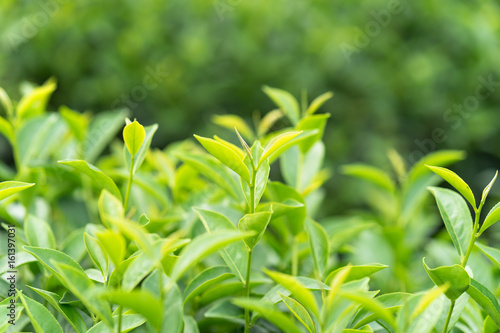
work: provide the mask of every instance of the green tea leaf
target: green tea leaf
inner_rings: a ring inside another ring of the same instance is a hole
[[[108,326],[112,327],[113,320],[112,318],[110,309],[106,302],[98,297],[94,283],[87,277],[86,273],[76,268],[72,265],[70,265],[51,259],[51,262],[58,274],[63,284],[92,312],[100,317]]]
[[[345,282],[353,281],[358,280],[371,275],[379,271],[388,267],[389,266],[381,264],[375,263],[373,264],[359,265],[355,265],[351,266],[350,271],[348,275],[345,280]],[[344,267],[340,267],[329,274],[325,280],[325,284],[331,284],[332,280]]]
[[[260,121],[258,125],[257,132],[257,134],[259,138],[266,134],[279,119],[281,119],[284,115],[283,111],[279,109],[275,109],[267,113]]]
[[[306,328],[310,333],[315,333],[315,326],[313,321],[306,309],[298,302],[292,298],[279,293],[280,298],[290,311]]]
[[[312,101],[307,110],[306,113],[308,115],[314,114],[324,103],[333,97],[333,93],[331,92],[326,92],[317,97]]]
[[[386,172],[380,169],[368,165],[360,164],[353,164],[349,165],[342,166],[342,171],[344,174],[367,180],[368,181],[391,193],[393,193],[395,189],[395,185],[394,182]]]
[[[69,166],[81,172],[91,178],[94,182],[97,185],[101,188],[107,190],[121,201],[122,197],[120,192],[118,188],[112,179],[99,169],[93,165],[85,161],[81,160],[64,160],[62,161],[58,161],[58,163]]]
[[[126,125],[123,131],[123,138],[126,146],[130,154],[134,156],[138,153],[144,141],[146,134],[145,127],[135,120],[134,121]]]
[[[2,88],[0,86],[0,102],[5,110],[6,112],[10,119],[14,114],[14,111],[12,102],[6,91]]]
[[[101,220],[106,227],[111,227],[116,221],[120,221],[124,219],[125,211],[122,202],[115,196],[105,189],[101,191],[98,202],[98,207],[99,213]]]
[[[155,262],[145,253],[139,250],[139,253],[135,256],[133,260],[128,266],[123,275],[121,286],[124,291],[130,291],[134,289],[147,275],[151,273],[155,267]]]
[[[2,200],[14,194],[24,190],[35,185],[34,183],[27,183],[15,181],[6,181],[0,183],[0,200]]]
[[[37,115],[42,114],[45,110],[47,104],[50,97],[57,87],[56,80],[51,78],[41,86],[34,89],[28,94],[22,97],[17,106],[17,115],[20,119],[24,118],[28,118]]]
[[[431,269],[427,265],[423,257],[423,265],[429,276],[436,286],[440,287],[444,285],[448,286],[447,290],[443,292],[451,301],[455,301],[457,299],[468,289],[470,282],[470,278],[468,274],[465,269],[461,266],[457,264],[450,266],[443,266]]]
[[[435,197],[439,210],[445,224],[447,230],[458,253],[462,259],[465,255],[467,249],[471,238],[473,225],[471,216],[465,200],[454,191],[442,188],[434,187],[429,187],[429,189]]]
[[[266,160],[260,165],[255,177],[254,203],[255,205],[254,209],[256,209],[264,193],[267,186],[268,180],[269,178],[270,168],[268,160]],[[247,203],[250,208],[250,189],[249,184],[241,180],[241,189],[243,189],[243,193],[247,202]]]
[[[251,231],[255,232],[255,235],[244,239],[244,242],[251,251],[255,247],[264,234],[269,223],[272,215],[272,211],[268,212],[259,212],[251,214],[247,214],[241,218],[239,222],[238,227],[240,231]]]
[[[483,254],[486,255],[491,262],[499,268],[500,268],[500,249],[495,248],[484,245],[477,242],[476,241],[475,246],[480,249]]]
[[[163,304],[162,323],[161,332],[181,333],[183,324],[183,307],[182,296],[180,291],[176,284],[164,295]]]
[[[145,290],[133,290],[128,292],[117,290],[107,291],[101,295],[111,303],[119,305],[125,308],[131,309],[145,318],[157,329],[160,329],[161,325],[162,307],[160,300],[149,291]]]
[[[102,231],[97,231],[95,234],[105,252],[109,257],[112,261],[116,267],[120,263],[121,263],[125,255],[126,249],[126,244],[125,240],[122,235],[118,233],[111,230],[106,230]]]
[[[107,280],[108,274],[108,270],[109,262],[108,257],[101,244],[97,239],[93,237],[86,233],[84,233],[84,242],[90,257],[96,266],[102,274],[105,281]]]
[[[87,132],[87,128],[89,123],[89,119],[85,115],[78,112],[74,111],[67,107],[64,106],[60,107],[59,112],[68,124],[78,141],[82,142],[85,138]]]
[[[55,275],[59,278],[60,276],[58,272],[54,263],[55,262],[63,263],[71,266],[83,274],[85,274],[83,269],[78,263],[65,253],[52,249],[35,247],[29,246],[23,246],[23,249],[31,254],[49,271]]]
[[[315,134],[307,138],[305,138],[298,143],[300,150],[304,153],[308,152],[311,147],[322,138],[327,121],[331,115],[327,113],[325,114],[310,115],[303,118],[299,122],[296,127],[297,130],[305,131],[316,130]]]
[[[243,283],[245,280],[247,269],[247,265],[248,251],[243,240],[236,241],[221,249],[219,251],[224,260],[233,273]],[[220,231],[237,231],[237,229],[228,218],[221,214],[216,212],[199,208],[193,208],[193,209],[200,219],[208,233]]]
[[[14,136],[15,138],[14,131],[14,130],[11,124],[4,118],[0,116],[0,133],[4,135],[9,141],[12,144],[14,141]]]
[[[178,280],[192,266],[214,252],[230,244],[251,236],[255,233],[244,233],[237,231],[216,231],[216,232],[204,234],[197,237],[182,250],[178,259],[172,269],[170,277],[174,281]]]
[[[150,147],[152,139],[158,127],[157,123],[153,125],[143,128],[145,131],[145,136],[141,145],[136,155],[134,160],[133,173],[135,174],[142,164]],[[130,152],[127,147],[125,151],[125,155],[127,170],[130,170],[131,156]]]
[[[354,291],[349,291],[339,290],[339,296],[346,298],[359,304],[364,308],[376,314],[381,319],[388,323],[391,327],[396,327],[396,323],[394,318],[391,312],[385,308],[383,304],[376,300],[362,293]]]
[[[121,333],[125,333],[130,331],[142,325],[146,321],[142,315],[134,314],[124,314],[121,318]],[[106,326],[104,322],[100,322],[95,325],[88,330],[87,333],[114,333],[118,331],[118,322],[119,316],[113,316],[114,324],[113,330],[108,326]]]
[[[259,160],[257,168],[269,157],[275,153],[279,149],[287,143],[303,132],[301,131],[290,131],[292,132],[287,132],[280,134],[269,141],[269,142],[264,149],[263,153]]]
[[[83,333],[87,331],[87,327],[84,320],[82,316],[75,307],[68,305],[64,304],[60,304],[61,297],[59,295],[52,292],[28,286],[28,287],[34,291],[42,297],[60,313],[61,313],[68,322],[74,328],[77,333]]]
[[[321,280],[323,280],[324,275],[327,268],[329,253],[329,241],[328,236],[326,232],[322,226],[318,223],[309,218],[306,221],[306,228],[308,235],[309,239],[309,243],[311,250],[315,267],[319,274]]]
[[[275,325],[284,332],[291,333],[301,333],[301,331],[290,318],[279,311],[272,303],[266,302],[256,299],[236,298],[231,301],[240,307],[249,309],[249,310],[258,312],[266,319]]]
[[[495,182],[496,179],[498,175],[498,171],[497,170],[493,178],[490,182],[485,188],[483,191],[481,200],[480,205],[480,207],[482,207],[492,187]]]
[[[459,192],[463,195],[476,211],[476,204],[474,196],[468,184],[465,183],[457,174],[452,171],[445,168],[432,166],[427,165],[428,168],[441,177],[451,185]]]
[[[205,149],[222,163],[238,174],[241,177],[248,183],[250,183],[250,175],[249,171],[247,167],[240,156],[233,150],[227,146],[215,140],[194,135],[197,140],[202,144]]]
[[[484,286],[480,283],[474,279],[471,279],[471,282],[467,292],[481,307],[490,317],[494,321],[498,328],[500,328],[500,306],[497,300],[493,294]]]
[[[294,125],[298,123],[300,115],[299,105],[296,99],[289,92],[267,86],[263,86],[263,90],[273,101],[287,116]]]
[[[284,203],[293,200],[298,202],[304,205],[303,207],[299,207],[290,210],[281,217],[284,219],[287,224],[288,229],[292,235],[296,235],[302,232],[304,226],[306,215],[305,199],[294,189],[286,185],[279,182],[270,182],[267,186],[268,195],[271,201]]]
[[[28,215],[24,223],[24,229],[27,241],[30,246],[55,249],[56,245],[55,237],[49,224],[43,220],[36,217],[32,215]]]
[[[211,121],[218,125],[231,130],[235,128],[244,136],[247,140],[252,141],[256,138],[252,130],[242,118],[236,115],[232,115],[228,114],[229,115],[214,115]]]
[[[184,291],[184,305],[188,302],[193,298],[202,293],[209,288],[217,284],[234,276],[229,268],[225,266],[214,266],[208,268],[195,277],[188,285]]]
[[[482,225],[478,234],[480,235],[487,229],[494,224],[500,220],[500,202],[499,202],[492,208],[486,217]]]
[[[37,333],[53,332],[56,333],[60,332],[63,333],[63,330],[58,322],[46,307],[28,297],[21,292],[20,291],[19,296],[29,318],[32,325]]]
[[[297,300],[299,302],[313,313],[317,317],[319,316],[318,307],[316,300],[314,296],[310,290],[305,287],[294,277],[289,275],[266,269],[263,271],[274,281],[289,290],[292,294]]]
[[[418,161],[414,165],[410,170],[408,174],[408,182],[411,183],[415,182],[416,180],[425,175],[430,173],[430,169],[425,165],[445,166],[449,165],[461,160],[465,159],[466,155],[464,151],[456,150],[442,150],[438,151],[432,152],[423,157]]]

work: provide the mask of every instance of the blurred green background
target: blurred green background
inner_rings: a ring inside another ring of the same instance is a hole
[[[492,1],[396,1],[392,0],[360,1],[308,1],[212,0],[170,1],[24,0],[1,0],[0,7],[0,84],[15,101],[20,97],[19,85],[24,81],[40,84],[52,76],[58,79],[58,88],[50,102],[52,110],[64,104],[76,110],[97,112],[118,107],[129,107],[136,118],[144,124],[159,123],[160,129],[155,136],[154,146],[162,147],[171,142],[187,138],[194,133],[210,135],[219,130],[209,122],[212,114],[236,113],[251,121],[255,109],[265,113],[275,107],[261,89],[264,84],[287,90],[299,98],[305,89],[310,100],[326,90],[336,94],[321,110],[332,114],[326,133],[328,164],[333,168],[345,163],[366,162],[388,169],[387,150],[395,147],[409,164],[431,150],[450,148],[467,150],[468,158],[453,169],[478,187],[472,189],[478,193],[491,177],[491,169],[500,167],[500,113],[498,107],[500,100],[500,4]],[[352,180],[335,175],[329,183],[330,195],[337,199],[341,194],[348,199],[329,201],[328,210],[341,210],[345,201],[356,197],[356,188],[351,187]],[[10,152],[2,140],[0,148],[2,159],[10,159]]]

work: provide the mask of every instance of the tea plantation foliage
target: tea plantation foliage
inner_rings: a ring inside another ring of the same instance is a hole
[[[499,286],[500,251],[484,237],[500,218],[500,204],[486,200],[496,178],[494,173],[482,193],[476,193],[455,173],[445,168],[465,158],[464,152],[452,150],[433,152],[409,167],[395,150],[389,151],[390,171],[363,164],[343,165],[342,173],[364,180],[370,185],[357,194],[366,204],[365,209],[346,216],[317,219],[321,203],[331,201],[321,186],[333,175],[323,164],[326,150],[322,138],[329,115],[318,110],[333,94],[325,92],[310,103],[303,99],[300,104],[289,92],[265,86],[263,90],[277,107],[250,124],[235,115],[215,116],[214,123],[231,131],[231,135],[209,138],[197,135],[159,149],[151,149],[152,136],[164,129],[157,124],[145,124],[130,120],[126,108],[97,114],[81,113],[64,106],[56,112],[46,112],[46,104],[56,87],[53,79],[38,87],[25,87],[25,95],[16,103],[1,89],[0,100],[4,110],[0,122],[0,131],[12,147],[14,166],[0,165],[0,215],[5,233],[2,241],[0,323],[1,332],[274,332],[498,332],[500,325]],[[15,288],[13,292],[8,267],[15,255]],[[277,120],[289,125],[276,133],[272,128]],[[428,206],[433,196],[438,208]]]

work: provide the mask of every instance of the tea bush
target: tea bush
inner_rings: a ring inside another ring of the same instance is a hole
[[[31,89],[15,104],[1,88],[0,99],[6,114],[0,118],[0,130],[12,147],[14,168],[3,162],[0,169],[0,214],[3,230],[1,273],[0,331],[5,332],[281,332],[498,332],[500,327],[499,282],[500,251],[482,242],[484,233],[500,219],[500,202],[486,214],[481,214],[496,177],[486,186],[479,201],[459,175],[444,167],[464,159],[463,151],[438,151],[426,156],[409,168],[395,150],[387,154],[394,171],[390,172],[365,164],[343,165],[342,173],[366,181],[370,186],[360,188],[359,197],[366,202],[366,209],[343,216],[318,219],[321,202],[330,200],[321,186],[331,177],[331,171],[323,166],[326,149],[322,139],[329,114],[317,111],[332,95],[326,92],[309,103],[304,99],[299,103],[288,91],[264,86],[264,92],[278,107],[249,124],[237,115],[214,116],[215,123],[234,132],[230,138],[198,136],[168,145],[164,150],[151,148],[152,137],[162,128],[156,124],[145,126],[129,118],[126,108],[97,114],[81,113],[64,106],[54,113],[45,110],[56,83],[51,79],[42,86]],[[281,119],[290,126],[273,132],[275,122]],[[434,196],[439,210],[429,208],[429,192]],[[436,187],[444,179],[453,189]],[[438,210],[444,225],[438,222]]]

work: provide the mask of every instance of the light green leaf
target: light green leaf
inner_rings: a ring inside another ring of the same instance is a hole
[[[47,81],[41,86],[34,89],[28,94],[22,97],[17,106],[17,110],[16,114],[20,119],[24,118],[28,118],[37,115],[42,114],[45,110],[47,104],[50,97],[57,87],[56,80],[51,78]]]
[[[197,140],[201,143],[206,150],[221,162],[235,172],[241,177],[248,183],[250,183],[250,173],[241,156],[237,154],[234,150],[227,146],[222,143],[215,140],[194,135]]]
[[[388,267],[389,266],[381,264],[375,263],[374,264],[356,265],[352,265],[349,273],[345,280],[345,282],[353,281],[358,280],[371,275],[379,271]],[[325,284],[330,284],[332,280],[344,267],[340,267],[329,274],[325,280]]]
[[[374,313],[381,319],[388,323],[391,327],[396,327],[396,323],[392,314],[389,310],[385,308],[383,304],[367,295],[364,293],[352,291],[339,290],[339,296],[346,298],[359,304],[364,308]]]
[[[182,329],[183,323],[183,307],[182,296],[180,291],[177,285],[175,285],[164,295],[163,304],[162,324],[161,331],[162,332],[180,333]]]
[[[121,318],[121,333],[125,333],[130,331],[136,328],[145,323],[146,321],[142,315],[134,314],[124,314]],[[113,316],[114,324],[114,328],[112,329],[104,324],[106,323],[101,321],[88,330],[87,333],[113,333],[117,332],[118,328],[118,322],[119,316]]]
[[[0,116],[0,133],[4,135],[9,141],[12,144],[14,140],[14,130],[11,124],[4,118]]]
[[[500,330],[499,328],[491,318],[490,316],[487,316],[484,321],[483,326],[483,333],[498,333]]]
[[[244,283],[247,270],[247,265],[248,251],[243,240],[237,241],[219,250],[221,255],[228,266],[237,278]],[[193,209],[200,219],[208,233],[227,230],[236,232],[237,229],[228,218],[221,214],[216,212],[199,208],[193,208]]]
[[[319,316],[318,307],[316,300],[312,292],[304,286],[294,277],[289,275],[266,269],[263,271],[274,281],[289,290],[292,294],[297,300],[299,302],[313,313],[317,317]]]
[[[324,114],[310,115],[303,118],[299,122],[296,127],[297,130],[308,131],[316,131],[315,134],[307,138],[305,138],[298,143],[300,150],[304,153],[308,152],[311,147],[317,142],[321,140],[322,136],[323,136],[327,121],[331,114],[326,113]]]
[[[101,295],[111,303],[119,305],[125,308],[131,309],[135,312],[141,315],[149,321],[156,329],[160,329],[161,325],[162,306],[160,300],[148,290],[134,290],[126,292],[119,290],[115,290],[111,291],[107,291]]]
[[[262,301],[258,299],[236,298],[231,301],[240,307],[249,309],[249,310],[258,312],[266,319],[275,325],[284,332],[289,333],[301,333],[301,331],[291,319],[287,316],[279,311],[279,309],[271,303]]]
[[[234,182],[230,173],[224,165],[210,155],[206,154],[202,155],[198,154],[183,153],[176,156],[185,163],[199,172],[204,176],[222,188],[235,199],[241,200],[241,191],[239,183]],[[244,184],[248,184],[245,181]]]
[[[485,188],[483,191],[481,200],[480,205],[480,207],[482,207],[492,187],[495,182],[498,175],[498,171],[497,170],[493,178],[490,182]]]
[[[105,301],[98,297],[96,292],[97,290],[94,284],[85,273],[71,265],[66,264],[56,260],[50,259],[51,264],[54,266],[60,278],[60,280],[87,308],[102,319],[108,326],[112,327],[113,320],[109,306]]]
[[[16,193],[26,189],[35,185],[34,183],[27,183],[15,181],[6,181],[0,183],[0,200],[2,200]]]
[[[188,269],[209,255],[218,250],[223,248],[228,245],[253,235],[255,233],[244,233],[237,231],[217,231],[212,233],[203,234],[197,237],[182,250],[178,259],[172,268],[171,274],[170,276],[172,281],[177,281],[180,277],[186,273]]]
[[[393,181],[388,174],[384,171],[380,169],[368,165],[360,164],[352,164],[350,165],[345,165],[342,167],[342,171],[344,174],[367,180],[368,181],[391,193],[393,193],[395,189],[395,185]]]
[[[145,127],[135,120],[134,121],[126,125],[123,131],[123,138],[126,146],[130,154],[134,156],[138,153],[144,141],[146,134]]]
[[[247,214],[241,218],[239,222],[238,227],[240,231],[251,231],[256,232],[254,236],[246,238],[244,241],[248,248],[251,250],[255,247],[264,234],[269,223],[272,215],[272,211],[268,212],[259,212],[251,214]]]
[[[125,271],[122,279],[121,286],[124,291],[130,291],[136,287],[155,267],[154,261],[144,252],[140,251],[134,258],[133,260]]]
[[[442,150],[438,151],[432,152],[423,157],[418,161],[414,165],[410,170],[408,177],[409,183],[412,183],[422,176],[429,174],[429,168],[425,165],[445,166],[449,165],[461,160],[465,159],[466,155],[464,151],[456,150]]]
[[[215,266],[208,268],[195,277],[188,285],[184,291],[184,305],[188,302],[193,298],[200,294],[209,288],[217,284],[234,276],[229,268],[225,266]]]
[[[95,238],[84,232],[84,242],[90,257],[94,263],[96,267],[100,270],[105,281],[107,280],[108,276],[108,272],[109,262],[108,257],[101,244],[98,239]]]
[[[68,124],[78,141],[82,142],[85,138],[89,121],[87,116],[78,112],[72,110],[65,106],[59,107],[59,112]]]
[[[259,138],[266,134],[278,120],[282,118],[284,115],[283,111],[279,109],[275,109],[267,113],[260,121],[258,125],[257,132],[257,134]]]
[[[280,293],[278,293],[280,297],[283,302],[294,316],[304,325],[309,332],[314,333],[315,331],[315,326],[313,321],[306,309],[298,302],[292,298],[284,295]]]
[[[440,287],[444,285],[448,286],[447,290],[444,291],[444,293],[451,301],[455,301],[457,299],[468,289],[470,282],[470,278],[468,274],[465,269],[461,266],[457,264],[450,266],[443,266],[431,269],[427,265],[423,257],[423,265],[429,276],[436,286]]]
[[[280,134],[269,141],[269,142],[264,149],[263,153],[259,160],[257,168],[269,157],[275,153],[279,149],[287,143],[303,132],[301,131],[290,131],[292,132],[287,132]]]
[[[306,113],[308,115],[314,114],[324,103],[333,97],[333,93],[331,92],[326,92],[317,97],[312,101],[307,110]]]
[[[87,331],[87,327],[84,320],[82,316],[75,307],[68,305],[64,304],[60,304],[61,297],[57,294],[44,290],[28,286],[29,288],[33,290],[42,297],[60,313],[61,313],[68,322],[74,328],[77,333],[83,333]]]
[[[459,192],[463,195],[472,206],[476,210],[477,209],[475,199],[473,194],[468,184],[465,183],[457,174],[452,171],[442,167],[438,167],[432,166],[427,165],[428,168],[441,177],[451,185]]]
[[[57,262],[66,264],[71,266],[83,274],[85,274],[83,269],[78,263],[65,253],[52,249],[35,247],[27,246],[23,246],[24,250],[30,253],[48,270],[59,278],[60,276],[53,262]]]
[[[117,186],[112,179],[95,166],[85,161],[81,160],[65,160],[61,161],[58,161],[58,163],[69,166],[81,172],[91,178],[98,187],[108,190],[109,192],[120,200],[122,199],[121,194]]]
[[[306,222],[306,228],[308,235],[309,239],[309,243],[311,250],[315,267],[319,274],[321,280],[323,280],[324,275],[327,268],[329,253],[329,241],[328,236],[326,232],[322,226],[318,223],[307,217]]]
[[[298,234],[303,231],[306,215],[305,199],[294,189],[280,182],[270,182],[267,186],[267,190],[269,197],[273,202],[277,202],[286,203],[292,200],[296,201],[304,205],[303,207],[298,207],[295,209],[288,210],[281,218],[283,218],[287,224],[287,228],[294,236]],[[273,221],[275,216],[273,214]]]
[[[86,162],[93,163],[98,158],[110,142],[115,138],[117,133],[123,128],[123,120],[129,112],[126,108],[118,110],[104,112],[100,112],[96,115],[93,118],[89,125],[86,138],[83,144],[85,153],[84,155]]]
[[[299,105],[295,97],[288,92],[280,89],[274,88],[268,86],[264,86],[263,90],[273,101],[287,116],[294,125],[298,123],[300,115]]]
[[[101,245],[104,250],[112,261],[116,267],[123,259],[125,255],[126,249],[126,244],[125,240],[122,235],[118,233],[111,230],[104,230],[102,231],[97,231],[95,234]]]
[[[136,155],[134,160],[133,173],[135,173],[139,169],[143,162],[150,147],[152,139],[154,135],[158,128],[158,124],[154,124],[143,128],[145,131],[145,137]],[[125,149],[125,155],[127,170],[130,170],[131,156],[129,149]]]
[[[482,225],[478,234],[480,235],[487,229],[494,224],[500,220],[500,202],[499,202],[492,208],[486,217]]]
[[[467,249],[471,238],[473,225],[469,209],[465,201],[462,197],[455,192],[447,189],[435,187],[429,187],[429,189],[435,197],[438,207],[446,228],[458,253],[462,259],[465,255]]]
[[[198,326],[197,321],[191,316],[184,315],[184,329],[183,333],[200,333]]]
[[[7,93],[4,89],[0,87],[0,102],[5,110],[8,116],[11,117],[14,115],[13,105],[11,100]]]
[[[32,215],[28,215],[24,223],[24,229],[26,237],[28,244],[35,247],[48,248],[54,249],[56,247],[56,243],[54,235],[50,226],[47,222]]]
[[[254,199],[255,209],[260,201],[265,191],[267,184],[269,178],[270,168],[268,160],[265,160],[259,167],[256,174],[254,182],[255,182]],[[250,208],[250,189],[249,185],[243,181],[241,181],[241,189],[243,189],[243,193],[245,197],[247,203]]]
[[[125,213],[122,202],[115,196],[108,191],[107,189],[102,190],[98,200],[98,207],[99,213],[101,220],[108,228],[112,226],[116,221],[120,221],[124,219],[124,215]]]
[[[500,330],[500,306],[497,300],[493,294],[484,286],[480,283],[474,279],[471,279],[471,282],[467,292],[481,307],[491,318],[495,323]]]
[[[59,333],[57,332],[63,333],[62,329],[58,322],[46,307],[28,297],[21,292],[19,292],[19,296],[29,318],[32,325],[37,333],[44,333],[48,332]]]
[[[495,248],[484,245],[477,242],[476,241],[475,246],[481,250],[491,262],[499,268],[500,268],[500,249]]]
[[[241,133],[247,140],[252,141],[256,138],[252,130],[242,118],[236,115],[227,114],[229,115],[214,115],[211,121],[218,125],[231,130],[237,129],[237,131]]]

